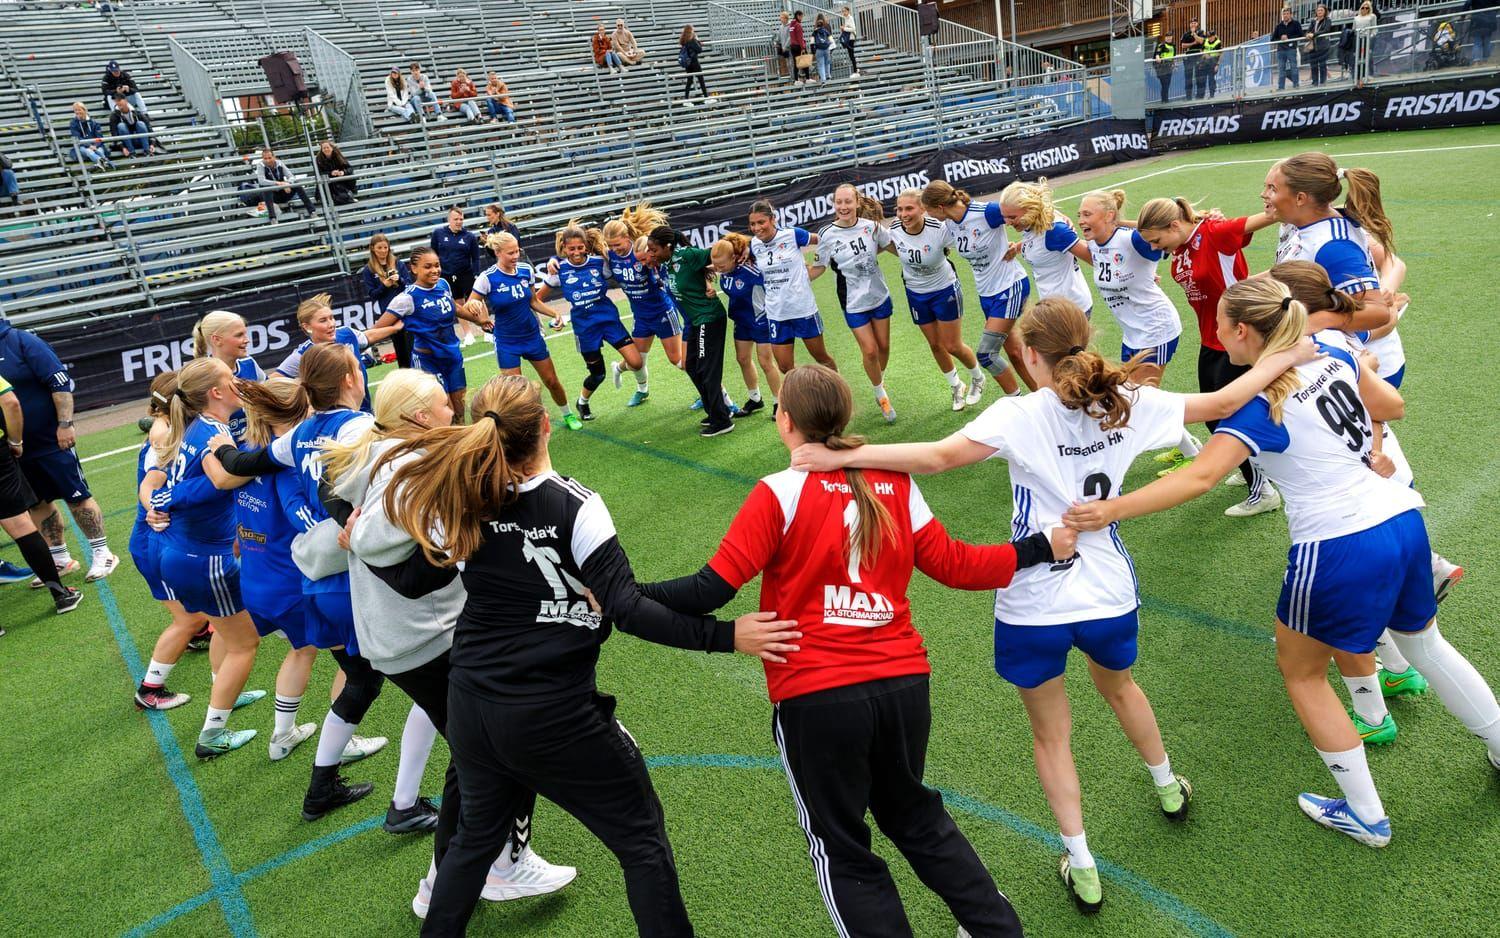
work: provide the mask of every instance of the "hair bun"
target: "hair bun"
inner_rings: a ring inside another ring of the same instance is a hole
[[[1074,345],[1068,351],[1068,355],[1071,356],[1080,354],[1085,350],[1084,346]]]

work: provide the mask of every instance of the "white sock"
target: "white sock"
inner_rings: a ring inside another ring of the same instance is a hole
[[[976,364],[973,368],[969,369],[970,373],[971,382],[983,385],[987,379],[987,372],[981,367]]]
[[[1368,767],[1364,747],[1362,743],[1353,749],[1342,752],[1331,752],[1317,751],[1333,775],[1348,803],[1361,820],[1371,823],[1384,819],[1386,815]]]
[[[1395,641],[1390,630],[1385,630],[1377,641],[1376,654],[1380,666],[1389,672],[1397,674],[1403,673],[1411,669],[1411,664],[1395,645]]]
[[[49,546],[49,550],[59,571],[63,570],[74,562],[65,543],[59,546]]]
[[[1088,868],[1096,865],[1095,861],[1087,846],[1086,833],[1081,833],[1075,836],[1061,835],[1061,838],[1068,853],[1070,865],[1075,868]]]
[[[1378,676],[1373,674],[1366,676],[1342,676],[1349,693],[1355,712],[1364,723],[1371,726],[1379,726],[1385,719],[1388,714]]]
[[[1500,706],[1490,688],[1470,662],[1441,636],[1435,623],[1420,633],[1392,633],[1399,648],[1426,679],[1447,710],[1469,730],[1484,741],[1492,757],[1500,760]]]
[[[873,385],[873,391],[877,402],[886,399],[888,395],[883,383]]]
[[[1019,387],[1014,391],[1006,393],[1005,397],[1013,398],[1022,396],[1023,392],[1021,387],[1017,386]]]
[[[203,727],[205,733],[215,730],[221,730],[226,728],[231,709],[217,709],[211,706],[207,710],[206,718]]]
[[[762,401],[761,393],[758,387],[749,391],[746,400],[759,402]]]
[[[274,717],[274,735],[282,735],[288,733],[295,728],[297,714],[302,696],[284,696],[276,693],[274,701],[275,712]]]
[[[1175,777],[1170,766],[1170,758],[1166,757],[1159,765],[1146,765],[1157,787],[1175,783]]]
[[[641,367],[634,372],[636,382],[639,390],[646,391],[648,387],[648,369],[646,364],[643,360]]]
[[[330,709],[324,719],[315,759],[315,766],[327,766],[339,764],[343,750],[353,736],[357,725],[348,723]]]
[[[945,373],[943,376],[951,388],[957,388],[961,387],[962,383],[959,378],[956,368]]]
[[[410,808],[417,799],[429,754],[437,734],[436,727],[422,708],[414,704],[409,711],[401,739],[399,766],[394,788],[392,803],[398,810]]]
[[[92,557],[95,561],[99,561],[108,556],[109,552],[107,544],[107,535],[106,537],[90,538],[88,541]]]
[[[1201,448],[1198,442],[1184,426],[1181,439],[1178,445],[1179,450],[1188,458],[1196,457],[1200,452]]]
[[[175,665],[175,663],[162,663],[152,658],[141,684],[151,687],[163,687]]]
[[[564,404],[560,405],[557,405],[560,418],[561,417],[566,417],[572,413],[572,407],[568,404]]]

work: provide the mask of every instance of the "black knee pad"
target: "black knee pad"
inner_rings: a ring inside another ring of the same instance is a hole
[[[582,385],[591,393],[604,383],[606,372],[605,363],[602,354],[598,352],[583,355],[588,370],[588,374]]]
[[[345,687],[329,708],[348,724],[359,724],[378,697],[385,680],[384,676],[375,671],[365,659],[335,650],[334,655],[346,677]]]

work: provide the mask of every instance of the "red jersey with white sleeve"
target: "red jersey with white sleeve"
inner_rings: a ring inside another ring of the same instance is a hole
[[[1183,245],[1173,251],[1171,257],[1171,276],[1183,289],[1197,317],[1202,346],[1219,351],[1225,351],[1217,336],[1217,306],[1227,288],[1248,276],[1248,267],[1242,249],[1251,243],[1252,235],[1245,230],[1247,218],[1217,220],[1205,219],[1200,222]]]
[[[858,508],[843,471],[813,474],[790,469],[760,479],[739,511],[708,566],[736,590],[763,573],[759,608],[798,622],[800,648],[783,664],[764,662],[772,703],[822,690],[893,677],[930,673],[924,641],[912,623],[906,590],[914,567],[941,583],[958,589],[987,589],[1007,586],[1016,570],[1017,554],[1012,544],[976,546],[951,539],[907,474],[875,470],[862,471],[874,494],[890,513],[893,528],[872,562],[858,552]]]

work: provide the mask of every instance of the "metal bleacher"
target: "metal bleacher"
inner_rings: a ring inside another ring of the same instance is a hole
[[[424,240],[452,203],[478,207],[499,200],[525,231],[543,232],[574,216],[595,217],[641,197],[668,208],[758,191],[790,179],[963,140],[1028,132],[1077,119],[1078,111],[999,78],[994,36],[949,44],[982,47],[979,56],[925,53],[907,23],[910,10],[878,0],[861,4],[861,77],[852,79],[843,52],[835,47],[833,81],[799,86],[778,75],[770,43],[778,0],[656,0],[643,13],[603,0],[327,0],[94,0],[96,6],[52,0],[0,0],[0,145],[21,179],[22,203],[0,211],[0,312],[31,328],[209,299],[216,295],[356,269],[372,233],[387,232],[398,250]],[[260,56],[287,47],[288,38],[334,47],[357,75],[350,94],[288,136],[285,123],[225,107],[242,90],[205,89],[203,74],[183,74],[177,64],[212,57],[204,73],[243,73]],[[116,161],[109,171],[76,160],[67,128],[72,102],[82,101],[102,124],[108,113],[98,85],[110,59],[136,76],[164,153]],[[386,112],[383,80],[390,67],[420,61],[441,96],[459,66],[483,89],[485,72],[495,69],[509,85],[518,123],[467,123],[455,112],[410,123]],[[310,219],[286,207],[273,222],[243,205],[239,191],[266,141],[318,199],[319,211]],[[601,20],[612,30],[616,17],[625,17],[648,58],[620,76],[593,67],[588,36]],[[318,185],[311,155],[319,139],[336,138],[359,180],[359,201],[338,207]],[[705,44],[704,75],[712,98],[684,104],[676,51],[679,32],[694,24]],[[1066,93],[1087,95],[1081,71]],[[1046,62],[1049,77],[1077,63]],[[812,16],[833,9],[799,3]]]

